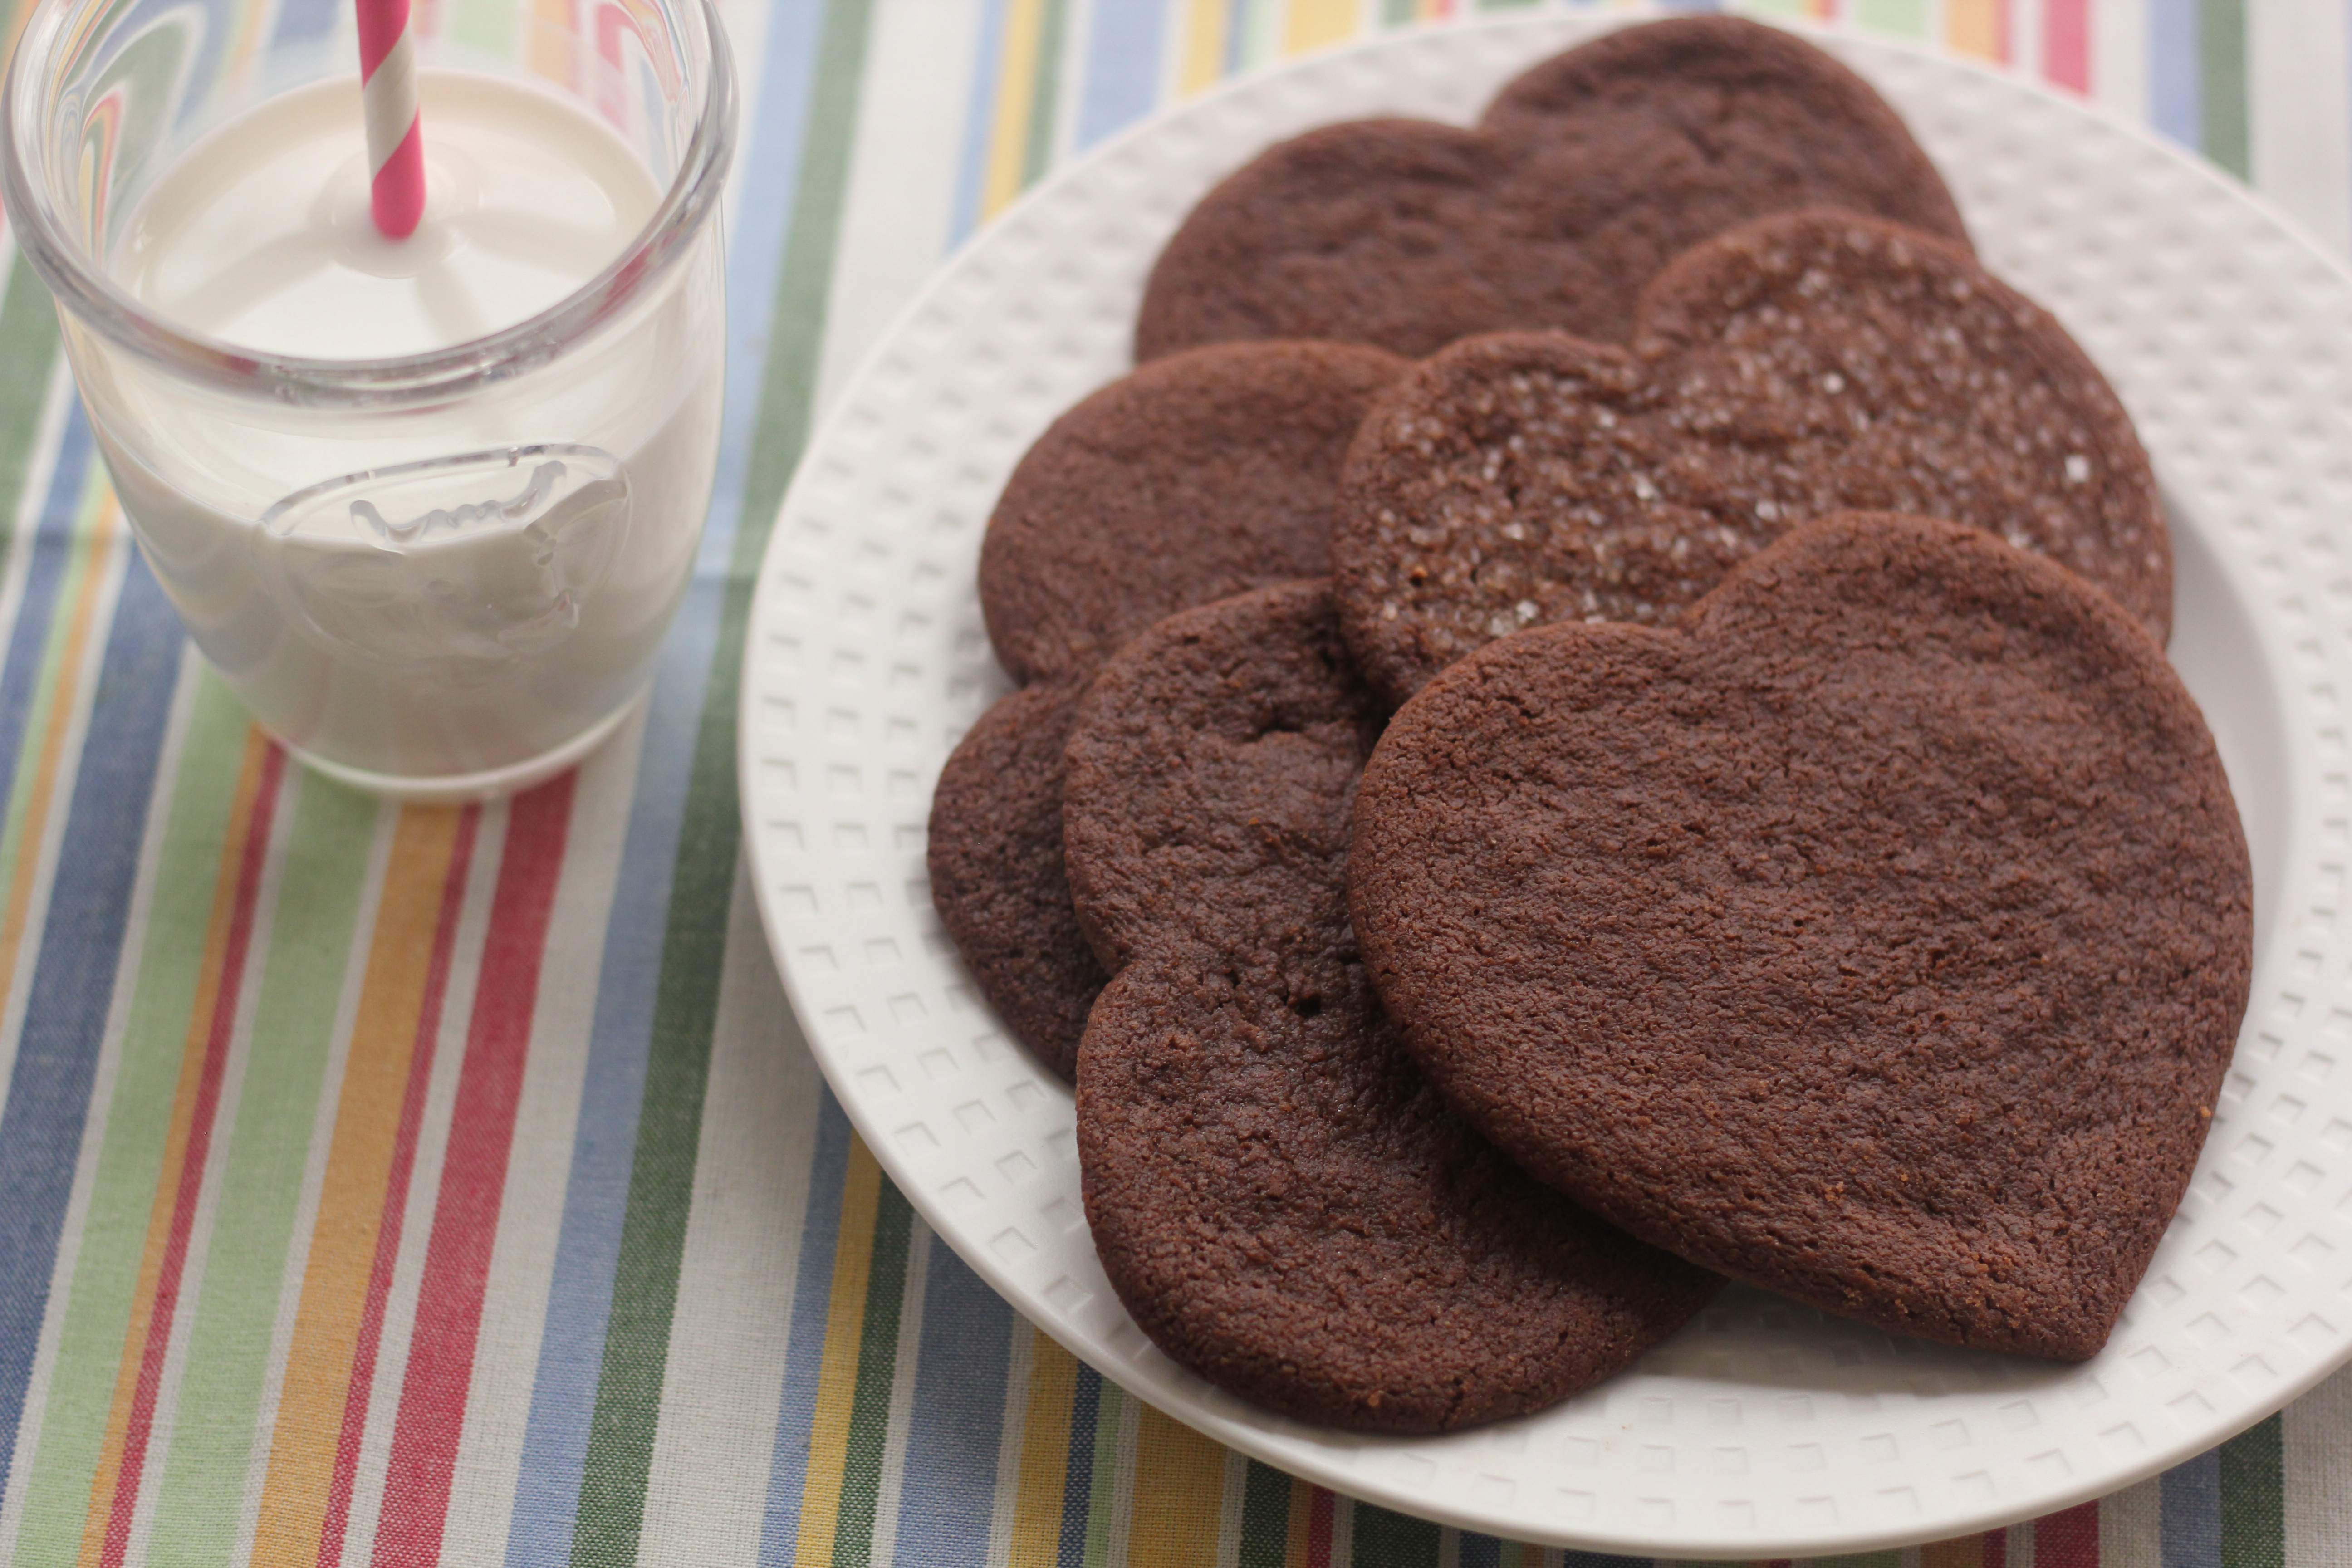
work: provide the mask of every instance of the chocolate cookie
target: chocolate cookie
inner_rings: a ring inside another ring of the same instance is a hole
[[[1381,351],[1333,342],[1221,344],[1138,370],[1082,400],[1043,435],[1017,466],[990,521],[979,560],[980,597],[992,641],[1004,668],[1019,680],[1087,679],[1118,647],[1171,612],[1275,581],[1325,574],[1337,478],[1349,444],[1374,398],[1409,367]]]
[[[2179,1205],[2205,1134],[2249,991],[2251,928],[2248,855],[2225,776],[2197,709],[2143,626],[2052,563],[1950,522],[1848,514],[1799,529],[1736,570],[1675,627],[1560,624],[1503,638],[1448,668],[1397,713],[1367,769],[1354,818],[1349,908],[1378,990],[1412,1050],[1456,1107],[1528,1170],[1631,1231],[1706,1266],[1878,1326],[1960,1344],[2079,1361],[2099,1350]]]
[[[1148,285],[1136,331],[1139,362],[1207,342],[1314,337],[1368,342],[1418,358],[1465,334],[1519,328],[1560,328],[1600,342],[1630,337],[1639,289],[1681,250],[1763,214],[1824,205],[1874,214],[1967,244],[1963,224],[1939,176],[1893,111],[1865,83],[1819,49],[1783,32],[1728,16],[1675,18],[1613,33],[1537,66],[1503,89],[1475,132],[1418,121],[1374,120],[1326,127],[1273,147],[1210,192],[1163,249]]]
[[[1046,430],[1017,467],[989,523],[979,566],[982,609],[999,660],[1025,687],[986,712],[949,760],[932,803],[929,858],[934,903],[980,988],[1014,1034],[1064,1077],[1069,1077],[1087,1011],[1104,981],[1072,916],[1061,866],[1061,746],[1078,697],[1107,655],[1171,610],[1259,584],[1327,572],[1331,506],[1340,457],[1373,395],[1405,367],[1379,350],[1317,342],[1220,345],[1156,363],[1091,395]]]
[[[1443,1104],[1397,1044],[1370,994],[1343,908],[1349,802],[1378,725],[1375,702],[1346,661],[1322,583],[1264,589],[1171,617],[1111,661],[1088,695],[1070,743],[1066,811],[1072,889],[1114,978],[1095,1008],[1081,1049],[1076,1120],[1087,1212],[1105,1270],[1129,1310],[1162,1351],[1217,1385],[1286,1415],[1363,1430],[1428,1433],[1537,1409],[1622,1368],[1696,1310],[1719,1281],[1594,1220],[1517,1171]]]
[[[935,787],[927,855],[932,899],[974,979],[1008,1028],[1065,1079],[1074,1075],[1076,1048],[1089,1008],[1107,978],[1073,917],[1063,871],[1062,754],[1076,711],[1077,693],[1066,685],[1041,685],[1013,691],[988,709],[950,755]]]
[[[1333,549],[1335,585],[1350,644],[1373,685],[1397,702],[1460,655],[1517,627],[1570,619],[1668,623],[1738,563],[1798,521],[1850,507],[1952,517],[2045,554],[2102,586],[2161,637],[2169,625],[2170,553],[2149,464],[2112,389],[2053,319],[1952,247],[1895,226],[1845,215],[1811,212],[1764,219],[1713,239],[1679,258],[1643,295],[1640,334],[1629,348],[1600,347],[1558,333],[1504,333],[1464,342],[1423,363],[1382,397],[1349,452]]]

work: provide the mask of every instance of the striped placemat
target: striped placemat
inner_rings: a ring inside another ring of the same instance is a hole
[[[924,1228],[852,1133],[801,1045],[740,878],[732,757],[737,669],[754,564],[814,415],[891,314],[953,245],[1058,163],[1160,104],[1303,50],[1512,5],[1402,0],[727,0],[749,95],[730,221],[731,357],[720,483],[699,572],[647,716],[580,773],[506,804],[462,810],[381,806],[291,768],[189,653],[103,482],[38,282],[0,232],[0,1560],[26,1565],[824,1563],[1592,1568],[1626,1560],[1519,1547],[1360,1506],[1227,1452],[1130,1398],[1028,1328]],[[2352,239],[2352,62],[2343,6],[2239,0],[1780,0],[1750,7],[1935,44],[2101,98],[2252,179],[2339,251]],[[1841,1560],[1858,1568],[2224,1568],[2352,1563],[2352,1379],[2340,1378],[2212,1454],[2103,1501],[1979,1538]],[[292,37],[349,26],[339,0],[284,0],[260,25]],[[469,0],[420,0],[415,26],[497,47]],[[204,68],[228,69],[247,38],[212,42]]]

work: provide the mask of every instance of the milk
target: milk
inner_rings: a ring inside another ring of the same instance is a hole
[[[193,384],[68,322],[78,377],[126,511],[198,645],[272,731],[328,770],[380,787],[546,770],[591,745],[635,697],[688,578],[709,490],[720,406],[719,245],[706,225],[690,257],[661,286],[564,346],[554,363],[432,406],[311,408]],[[428,205],[414,237],[387,242],[373,231],[356,79],[322,83],[270,100],[194,144],[117,226],[108,266],[120,286],[175,326],[264,354],[352,361],[420,353],[470,342],[560,304],[617,259],[652,217],[662,193],[616,135],[567,102],[513,81],[453,71],[422,76]]]

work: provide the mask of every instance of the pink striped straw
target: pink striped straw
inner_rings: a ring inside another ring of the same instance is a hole
[[[413,233],[423,215],[425,189],[419,126],[418,88],[409,25],[409,0],[356,0],[362,84],[362,104],[372,181],[372,214],[378,230],[388,238],[404,239]]]

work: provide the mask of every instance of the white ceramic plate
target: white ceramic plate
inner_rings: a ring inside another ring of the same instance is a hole
[[[1947,174],[1989,264],[2060,314],[2107,373],[2137,419],[2173,510],[2179,584],[2173,656],[2218,734],[2254,850],[2259,964],[2236,1062],[2192,1191],[2108,1348],[2081,1368],[1956,1351],[1868,1331],[1738,1287],[1631,1373],[1537,1416],[1432,1440],[1362,1438],[1276,1419],[1204,1385],[1149,1346],[1106,1286],[1082,1220],[1069,1093],[1011,1043],[970,984],[929,906],[924,828],[933,780],[954,741],[1006,684],[991,658],[972,585],[977,546],[998,489],[1033,436],[1085,392],[1123,372],[1139,286],[1164,237],[1206,186],[1272,140],[1325,121],[1392,112],[1466,122],[1511,73],[1609,25],[1548,17],[1377,41],[1248,80],[1158,120],[1053,179],[974,241],[910,308],[829,415],[784,502],[758,584],[743,679],[740,762],[746,829],[767,930],[806,1031],[835,1089],[883,1165],[939,1234],[1038,1326],[1127,1389],[1227,1444],[1359,1498],[1506,1537],[1673,1556],[1777,1556],[1866,1549],[1979,1530],[2104,1494],[2207,1448],[2315,1384],[2352,1349],[2352,916],[2343,889],[2352,810],[2344,707],[2352,681],[2352,279],[2270,209],[2189,158],[2070,101],[1982,70],[1874,43],[1824,40],[1893,100]]]

